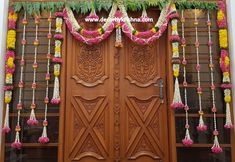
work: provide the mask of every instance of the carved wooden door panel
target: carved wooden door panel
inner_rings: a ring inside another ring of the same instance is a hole
[[[143,46],[134,44],[127,37],[124,42],[124,48],[122,48],[120,65],[121,69],[120,78],[120,92],[121,100],[120,104],[121,110],[120,117],[121,115],[120,125],[122,145],[121,152],[122,161],[147,162],[151,162],[155,161],[160,162],[169,162],[168,155],[168,145],[167,122],[167,114],[166,101],[163,97],[165,92],[164,87],[159,87],[164,85],[166,68],[165,62],[166,50],[166,38],[164,35],[161,39],[150,45]]]
[[[125,162],[129,161],[138,162],[169,162],[168,155],[167,113],[166,102],[165,98],[161,99],[165,93],[164,88],[159,89],[160,81],[165,81],[166,36],[164,36],[158,41],[150,45],[143,46],[137,45],[130,41],[129,38],[124,37],[124,44],[123,48],[116,50],[114,47],[115,34],[98,45],[92,46],[77,42],[70,34],[67,35],[66,78],[66,93],[64,151],[64,162],[73,162],[77,161],[86,162],[112,162],[116,161]]]
[[[77,41],[68,33],[67,40],[67,50],[66,73],[66,92],[65,123],[64,162],[80,161],[82,162],[111,161],[111,157],[113,156],[113,146],[112,142],[113,138],[113,119],[112,102],[113,98],[112,87],[113,79],[111,71],[112,67],[111,63],[113,58],[112,55],[113,46],[111,45],[109,39],[100,44],[93,46],[86,45]]]

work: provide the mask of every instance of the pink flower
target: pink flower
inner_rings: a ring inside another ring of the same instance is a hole
[[[225,17],[223,20],[219,21],[217,21],[217,24],[218,28],[227,28],[227,23]]]
[[[2,130],[3,133],[8,133],[12,130],[8,127],[3,127]]]
[[[52,60],[52,62],[57,63],[62,63],[62,59],[60,58],[55,58],[55,56]]]
[[[27,124],[30,125],[34,125],[38,124],[38,120],[34,119],[29,119],[28,121],[27,119]]]
[[[63,39],[63,35],[61,34],[55,34],[54,37],[56,39],[62,40]]]
[[[172,13],[171,16],[170,14],[168,18],[170,19],[174,19],[179,18],[179,14],[177,13]]]
[[[13,90],[14,87],[12,86],[4,86],[3,89],[5,91],[9,90]]]
[[[179,103],[172,103],[171,106],[172,109],[179,109],[184,108],[184,104],[181,102]]]
[[[8,22],[8,28],[11,29],[15,29],[16,27],[16,22],[12,19],[11,18]]]
[[[115,14],[115,17],[120,18],[122,17],[122,12],[119,10],[117,10]]]
[[[220,10],[221,9],[223,11],[225,11],[225,3],[223,1],[219,1],[217,4]]]
[[[88,36],[92,36],[96,37],[97,36],[101,34],[99,33],[98,30],[93,31],[85,30],[85,28],[82,32],[83,35]]]
[[[16,141],[10,145],[12,146],[10,147],[20,150],[22,147],[22,143],[20,142],[16,142]]]
[[[170,36],[169,40],[172,42],[180,42],[180,37],[177,35],[173,35],[171,36]]]
[[[232,84],[223,84],[222,83],[221,88],[228,89],[232,88]]]
[[[136,37],[149,37],[155,34],[151,32],[153,31],[149,30],[148,31],[142,32],[138,32],[138,36]]]
[[[13,51],[7,50],[6,55],[6,59],[5,57],[6,61],[9,57],[13,57],[14,60],[15,56],[15,52]]]
[[[56,12],[55,15],[57,17],[63,17],[64,15],[64,13],[62,12]]]
[[[51,105],[52,104],[58,105],[60,103],[60,99],[52,99],[51,101]]]
[[[49,142],[49,138],[47,137],[43,137],[41,136],[38,140],[38,142],[44,144]]]
[[[213,153],[218,154],[223,152],[222,148],[219,146],[213,146],[211,149]]]
[[[197,128],[198,131],[202,132],[207,130],[207,126],[205,125],[198,125]]]
[[[184,138],[182,141],[183,145],[187,147],[191,146],[193,144],[193,140],[192,139]]]
[[[229,129],[230,129],[234,127],[232,123],[228,124],[226,124],[225,123],[224,128]]]

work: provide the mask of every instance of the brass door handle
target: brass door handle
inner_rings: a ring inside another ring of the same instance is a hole
[[[164,103],[164,81],[161,77],[160,79],[158,79],[156,84],[153,86],[159,87],[159,97],[161,101],[161,103]]]

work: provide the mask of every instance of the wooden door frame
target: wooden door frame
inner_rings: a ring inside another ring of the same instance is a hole
[[[167,111],[168,135],[169,151],[168,149],[169,154],[169,158],[171,162],[177,162],[176,148],[176,144],[175,123],[175,119],[174,112],[169,109],[171,101],[173,97],[173,79],[172,74],[171,53],[171,44],[168,39],[170,35],[171,31],[170,27],[168,25],[167,33],[165,33],[166,37],[165,42],[166,40],[166,52],[167,50],[165,61],[166,69],[165,73],[166,84],[165,82],[166,97],[167,95],[166,101],[167,101],[166,105]],[[70,34],[64,23],[63,28],[63,32],[64,40],[62,50],[62,56],[64,64],[62,65],[61,76],[61,99],[60,110],[59,127],[59,131],[58,152],[58,162],[65,162],[64,159],[64,150],[65,130],[65,119],[66,97],[66,71],[67,69],[65,64],[67,60],[68,54],[66,54],[67,50],[67,38],[68,34]]]

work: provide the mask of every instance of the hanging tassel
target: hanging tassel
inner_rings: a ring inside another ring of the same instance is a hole
[[[233,128],[233,126],[231,118],[230,105],[229,103],[226,103],[226,122],[224,126],[224,127],[228,129]]]
[[[185,137],[182,141],[183,145],[188,147],[192,145],[193,143],[193,141],[190,136],[189,129],[188,127],[190,126],[186,126],[187,128],[186,127]]]
[[[204,122],[203,117],[203,112],[199,112],[200,117],[199,118],[199,125],[197,126],[197,130],[200,131],[206,131],[207,129],[207,127]]]
[[[214,143],[211,149],[213,153],[218,154],[222,152],[223,152],[223,151],[219,144],[217,135],[215,135],[214,138]],[[217,132],[217,134],[218,134],[218,133]]]
[[[179,85],[178,77],[176,77],[175,82],[175,87],[174,85],[175,89],[174,91],[173,104],[172,102],[171,106],[172,109],[176,109],[183,108],[184,107],[184,103],[183,105],[180,92]]]
[[[38,124],[38,120],[36,119],[35,112],[34,108],[31,108],[30,118],[27,120],[27,124],[29,125],[33,125]]]
[[[120,24],[119,23],[116,27],[116,38],[115,47],[119,48],[122,47],[123,47],[122,41],[121,28]]]
[[[12,148],[19,149],[19,151],[22,147],[22,143],[20,142],[19,133],[21,130],[21,128],[18,124],[15,129],[16,133],[15,138],[15,140],[11,145]]]
[[[6,110],[5,114],[4,125],[2,129],[2,132],[7,133],[9,133],[11,130],[9,126],[9,104],[6,104]]]
[[[58,76],[55,76],[54,84],[53,97],[51,101],[52,104],[59,104],[60,102],[60,95],[59,90],[60,92],[59,87],[59,80]]]
[[[147,13],[145,8],[144,6],[141,17],[140,18],[141,22],[145,23],[149,22],[150,19],[147,15]]]
[[[44,120],[43,123],[43,131],[42,136],[39,138],[38,142],[43,143],[41,144],[48,143],[49,142],[49,138],[47,136],[47,127],[48,123],[47,120]]]

